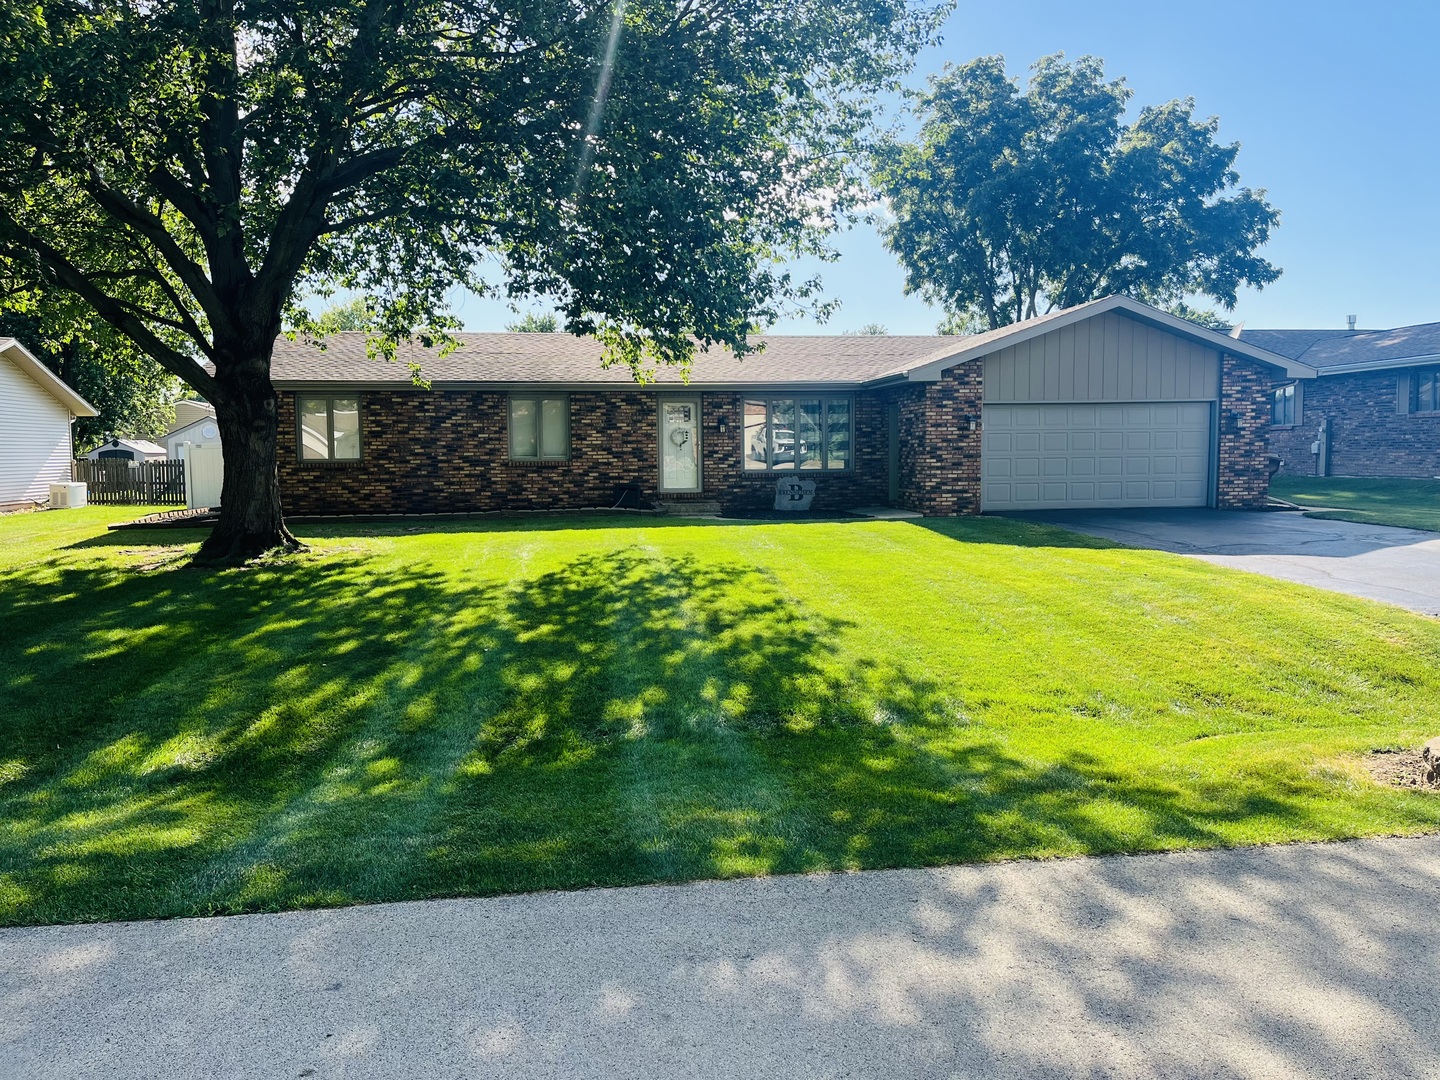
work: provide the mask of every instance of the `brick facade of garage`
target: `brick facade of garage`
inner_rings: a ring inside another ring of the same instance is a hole
[[[1222,357],[1219,417],[1218,467],[1216,505],[1222,509],[1257,509],[1267,504],[1269,488],[1268,447],[1270,377],[1265,367],[1227,355]]]
[[[1300,476],[1324,475],[1311,446],[1318,441],[1322,421],[1329,421],[1329,475],[1367,477],[1431,477],[1440,475],[1440,413],[1413,413],[1400,410],[1409,404],[1399,382],[1405,373],[1393,370],[1328,376],[1299,381],[1299,415],[1294,426],[1271,426],[1269,430],[1270,448],[1284,459],[1282,474]],[[1272,383],[1279,387],[1294,379]]]

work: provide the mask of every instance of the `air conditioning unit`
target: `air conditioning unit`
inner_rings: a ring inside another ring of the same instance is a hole
[[[86,483],[69,482],[71,483],[54,483],[49,486],[49,502],[50,508],[73,508],[86,506],[88,502],[88,489]]]

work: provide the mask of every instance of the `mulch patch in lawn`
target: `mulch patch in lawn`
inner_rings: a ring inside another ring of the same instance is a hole
[[[1425,779],[1427,768],[1420,751],[1404,749],[1375,749],[1364,760],[1365,767],[1376,781],[1384,784],[1427,791],[1440,794],[1440,784],[1429,782]]]

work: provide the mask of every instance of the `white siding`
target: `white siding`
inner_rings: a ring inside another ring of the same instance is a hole
[[[46,501],[49,483],[69,481],[71,474],[71,418],[68,410],[7,358],[0,356],[0,505]]]
[[[990,403],[1141,401],[1210,401],[1219,399],[1220,356],[1217,350],[1119,314],[1108,312],[1006,348],[984,358],[984,401]]]
[[[201,422],[188,425],[173,432],[165,437],[165,444],[167,451],[167,460],[181,460],[181,446],[186,443],[209,446],[221,446],[217,423],[213,419],[203,418]],[[206,437],[206,428],[214,429],[214,435]]]

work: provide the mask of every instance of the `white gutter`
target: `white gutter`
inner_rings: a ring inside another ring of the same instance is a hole
[[[1420,355],[1321,367],[1317,369],[1319,378],[1334,375],[1440,364],[1440,354],[1433,353]]]

